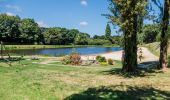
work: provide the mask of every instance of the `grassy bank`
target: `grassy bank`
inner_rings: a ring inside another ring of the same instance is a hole
[[[46,64],[42,64],[40,63],[50,59],[44,59],[39,60],[35,61],[27,60],[21,61],[21,65],[17,62],[12,63],[13,66],[9,66],[5,63],[0,62],[0,98],[3,100],[62,100],[115,100],[149,100],[162,99],[160,100],[170,99],[170,82],[169,78],[170,74],[170,69],[165,73],[156,72],[152,71],[148,72],[143,76],[129,78],[122,76],[116,73],[120,70],[120,63],[118,62],[112,66],[71,66],[63,65],[59,62],[55,62]]]
[[[51,48],[65,48],[80,47],[91,47],[96,46],[111,47],[119,47],[116,45],[5,45],[5,47],[9,50],[13,50],[28,49],[36,49]]]
[[[160,43],[159,42],[155,42],[155,43],[146,44],[142,45],[147,48],[153,53],[158,56],[160,55]],[[170,55],[170,45],[169,43],[168,55]]]

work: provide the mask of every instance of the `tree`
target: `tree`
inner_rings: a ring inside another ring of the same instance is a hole
[[[62,36],[60,32],[61,32],[61,28],[50,28],[48,29],[43,33],[45,42],[45,44],[51,44],[55,45],[63,43],[62,42]]]
[[[143,28],[142,32],[138,35],[138,42],[141,43],[150,43],[154,42],[159,41],[159,36],[161,31],[160,30],[160,26],[157,24],[150,24],[148,25],[144,25]]]
[[[111,2],[110,6],[109,8],[112,14],[111,15],[107,15],[107,17],[111,20],[114,25],[118,25],[120,27],[124,34],[124,45],[123,43],[124,53],[125,51],[123,66],[122,71],[125,72],[136,72],[137,64],[137,42],[138,24],[138,18],[139,18],[145,14],[146,12],[145,8],[147,3],[147,0],[110,0]]]
[[[20,34],[19,28],[20,18],[17,16],[9,16],[5,14],[1,14],[0,17],[0,37],[2,41],[7,42],[14,42],[12,43],[17,42],[19,42],[19,38]]]
[[[169,0],[165,0],[164,3],[164,8],[162,22],[162,29],[161,36],[160,51],[160,56],[159,60],[160,64],[158,67],[160,69],[169,67],[168,66],[168,59],[167,55],[168,47],[168,27],[169,23],[170,11],[170,1]]]
[[[80,33],[76,36],[75,40],[75,44],[78,45],[87,45],[88,43],[88,41],[90,37],[87,33]]]
[[[105,35],[106,39],[110,40],[111,38],[111,29],[109,24],[107,24],[105,32]]]
[[[21,22],[20,28],[19,28],[21,33],[20,37],[22,41],[20,42],[30,44],[37,42],[35,43],[39,42],[41,35],[40,37],[41,30],[37,23],[32,19],[26,18],[25,20],[24,18]]]

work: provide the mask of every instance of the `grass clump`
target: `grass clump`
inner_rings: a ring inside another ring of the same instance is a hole
[[[109,65],[113,65],[114,63],[114,61],[112,59],[108,59],[108,63]]]
[[[97,56],[96,59],[98,62],[106,62],[106,58],[101,56]]]

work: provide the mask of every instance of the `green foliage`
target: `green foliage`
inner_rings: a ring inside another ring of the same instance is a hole
[[[17,16],[9,16],[5,14],[0,14],[0,37],[2,41],[9,42],[9,41],[14,42],[18,42],[19,40],[20,33],[19,28],[20,18]]]
[[[112,45],[112,44],[109,40],[101,39],[89,39],[88,44],[91,45]]]
[[[71,64],[71,61],[70,56],[65,56],[64,58],[63,56],[62,63],[62,64],[66,65]]]
[[[90,37],[88,34],[84,33],[81,33],[77,35],[75,39],[75,44],[78,45],[87,45],[88,43],[88,41]]]
[[[0,37],[2,41],[6,44],[39,44],[58,45],[74,45],[72,44],[79,45],[111,45],[112,43],[116,44],[120,43],[117,41],[119,41],[117,37],[111,37],[111,30],[109,24],[107,26],[106,31],[106,35],[100,36],[95,35],[94,38],[90,38],[90,35],[86,33],[79,32],[79,30],[75,29],[68,29],[59,27],[55,27],[49,28],[39,27],[37,23],[33,20],[35,19],[24,18],[26,19],[21,19],[17,16],[9,16],[5,14],[0,14]]]
[[[138,42],[141,43],[149,43],[156,42],[160,41],[160,32],[161,34],[160,26],[155,24],[151,25],[145,25],[143,28],[142,34],[141,32],[138,36]]]
[[[106,62],[106,58],[101,56],[96,56],[96,60],[99,62]]]
[[[146,6],[147,8],[147,0],[108,0],[110,1],[110,5],[109,9],[111,13],[106,15],[109,20],[115,25],[118,26],[123,33],[123,45],[124,51],[127,56],[125,56],[124,61],[123,68],[121,69],[125,72],[135,72],[137,67],[137,33],[140,33],[141,29],[140,28],[142,24],[143,20],[142,20],[145,16],[147,13]]]
[[[105,35],[106,39],[110,40],[111,36],[111,29],[109,24],[107,24],[105,32]]]
[[[88,39],[91,37],[86,33],[82,33],[75,29],[69,30],[64,28],[56,27],[54,28],[49,28],[47,29],[43,32],[45,44],[50,44],[57,45],[55,44],[64,45],[74,44],[81,45],[87,45],[88,43]]]
[[[39,42],[40,37],[41,38],[40,34],[41,36],[41,31],[37,23],[32,19],[26,18],[27,19],[23,19],[21,22],[20,29],[19,27],[21,34],[21,36],[20,36],[22,43],[26,43],[30,44],[34,43]]]
[[[26,18],[21,20],[18,16],[9,16],[5,14],[0,14],[0,37],[3,42],[11,44],[11,43],[22,44],[45,44],[64,45],[68,45],[73,44],[84,45],[88,44],[88,40],[90,37],[90,35],[86,33],[79,32],[78,30],[74,29],[69,30],[69,29],[57,27],[51,28],[45,28],[41,27],[41,29],[36,22],[32,19]]]
[[[108,63],[109,65],[113,65],[114,61],[112,59],[108,59]]]

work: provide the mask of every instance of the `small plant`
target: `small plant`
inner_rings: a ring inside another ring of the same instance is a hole
[[[114,61],[112,59],[108,59],[108,63],[109,65],[113,65]]]
[[[101,57],[102,56],[96,56],[96,60],[98,61]]]
[[[71,64],[71,61],[70,56],[65,56],[62,60],[62,64],[69,65],[67,64]]]
[[[97,56],[96,59],[98,62],[106,62],[106,58],[101,56]]]
[[[81,65],[82,63],[82,62],[80,54],[76,53],[74,53],[70,55],[71,64],[74,65]]]

